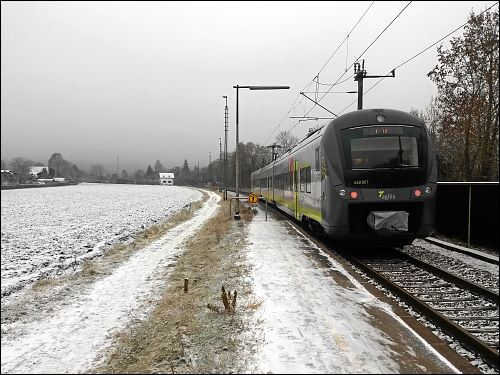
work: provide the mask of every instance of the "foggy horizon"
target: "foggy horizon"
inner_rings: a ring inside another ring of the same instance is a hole
[[[236,85],[287,85],[289,90],[252,91],[239,89],[239,142],[266,145],[273,143],[277,134],[285,129],[301,140],[310,128],[331,120],[299,121],[299,116],[334,117],[300,93],[319,100],[322,106],[339,115],[357,109],[357,95],[345,93],[357,89],[352,66],[357,59],[364,62],[368,75],[385,75],[395,68],[395,78],[367,79],[364,84],[363,108],[387,108],[424,111],[438,91],[426,74],[437,64],[437,46],[449,47],[450,38],[462,36],[463,27],[420,55],[416,55],[466,22],[472,10],[476,14],[493,5],[495,1],[410,2],[188,2],[23,2],[1,1],[1,158],[7,163],[15,157],[21,157],[45,164],[56,151],[84,171],[94,164],[102,164],[108,173],[116,173],[116,157],[119,161],[119,174],[124,169],[131,173],[160,161],[165,168],[182,167],[185,158],[191,169],[199,163],[201,169],[219,158],[219,137],[224,147],[224,94],[229,108],[228,153],[235,148]]]

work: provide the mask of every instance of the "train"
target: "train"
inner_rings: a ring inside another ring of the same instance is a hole
[[[401,246],[410,244],[417,238],[425,238],[434,232],[437,179],[437,165],[435,153],[424,122],[412,114],[397,109],[362,109],[343,114],[322,127],[312,131],[294,147],[275,160],[251,174],[251,191],[300,222],[314,233],[325,234],[334,241],[344,245]]]

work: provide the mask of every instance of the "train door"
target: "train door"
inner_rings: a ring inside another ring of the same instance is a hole
[[[294,210],[295,218],[299,220],[299,192],[298,194],[299,188],[298,190],[299,182],[299,176],[298,171],[299,173],[298,165],[298,161],[294,161],[294,204],[295,208]]]
[[[275,203],[275,165],[273,162],[272,169],[272,202]]]
[[[320,171],[321,175],[320,179],[321,183],[320,182],[321,188],[321,214],[322,220],[325,220],[326,212],[326,203],[328,184],[328,177],[326,165],[326,161],[323,156],[324,154],[321,148],[319,148],[318,156],[320,161]]]

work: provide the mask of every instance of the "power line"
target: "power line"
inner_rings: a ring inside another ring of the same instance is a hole
[[[319,75],[336,53],[346,40],[348,40],[349,37],[352,32],[353,32],[360,22],[364,17],[368,11],[372,6],[374,3],[374,1],[372,1],[372,3],[370,5],[363,14],[358,20],[354,26],[344,39],[337,48],[334,52],[329,58],[320,70],[317,75]]]
[[[372,2],[362,15],[337,48],[325,63],[319,71],[317,75],[301,90],[306,91],[309,87],[319,75],[323,70],[339,49],[343,44],[348,39],[350,35],[356,28],[360,22],[364,17],[374,3],[374,0]],[[292,105],[288,111],[284,116],[277,126],[266,139],[266,142],[280,127],[283,121],[285,120],[292,109],[294,109],[297,102],[297,99],[301,96],[300,91],[292,104]],[[318,85],[319,83],[319,77],[318,79]]]
[[[318,85],[331,86],[339,85],[351,79],[353,77],[351,76],[340,82],[334,83],[335,84],[327,83],[320,83],[318,79],[317,83]],[[317,78],[316,76],[315,78]]]
[[[395,21],[404,11],[410,5],[412,1],[410,1],[396,16],[379,34],[370,44],[361,54],[357,59],[359,62],[359,60],[373,45],[382,35]],[[340,79],[346,74],[347,70],[351,68],[355,63],[356,61],[349,66],[349,67],[337,80],[334,85],[337,84]],[[323,99],[326,94],[324,94],[319,100],[319,101]],[[331,90],[326,90],[328,91],[332,90],[330,89]]]
[[[391,71],[399,68],[405,65],[420,55],[428,50],[448,37],[460,29],[466,26],[470,22],[469,20],[466,22],[435,42],[402,63],[398,65],[393,69]],[[387,77],[383,77],[375,83],[368,89],[362,94],[364,95],[369,92]],[[486,9],[482,12],[476,15],[479,16],[488,11],[495,6],[499,4],[499,2],[495,3]],[[343,113],[344,111],[355,103],[357,102],[355,100],[347,106],[340,111],[339,114]],[[387,74],[391,73],[389,71]]]
[[[406,9],[411,3],[413,1],[410,1],[393,19],[379,34],[369,45],[361,54],[357,59],[358,60],[367,52],[380,37],[395,21]],[[321,98],[319,98],[318,102],[322,100],[327,94],[340,80],[347,72],[356,62],[355,60],[335,82],[327,91]],[[307,116],[315,107],[314,105],[305,115]],[[298,121],[290,130],[290,131],[294,129],[299,123]]]

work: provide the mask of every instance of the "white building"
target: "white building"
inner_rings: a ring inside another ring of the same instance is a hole
[[[160,185],[174,185],[174,173],[159,173],[160,181]]]
[[[49,167],[47,166],[38,166],[36,167],[31,167],[30,170],[30,175],[37,177],[38,175],[38,174],[42,173],[43,169],[45,169],[48,175],[49,169]]]

